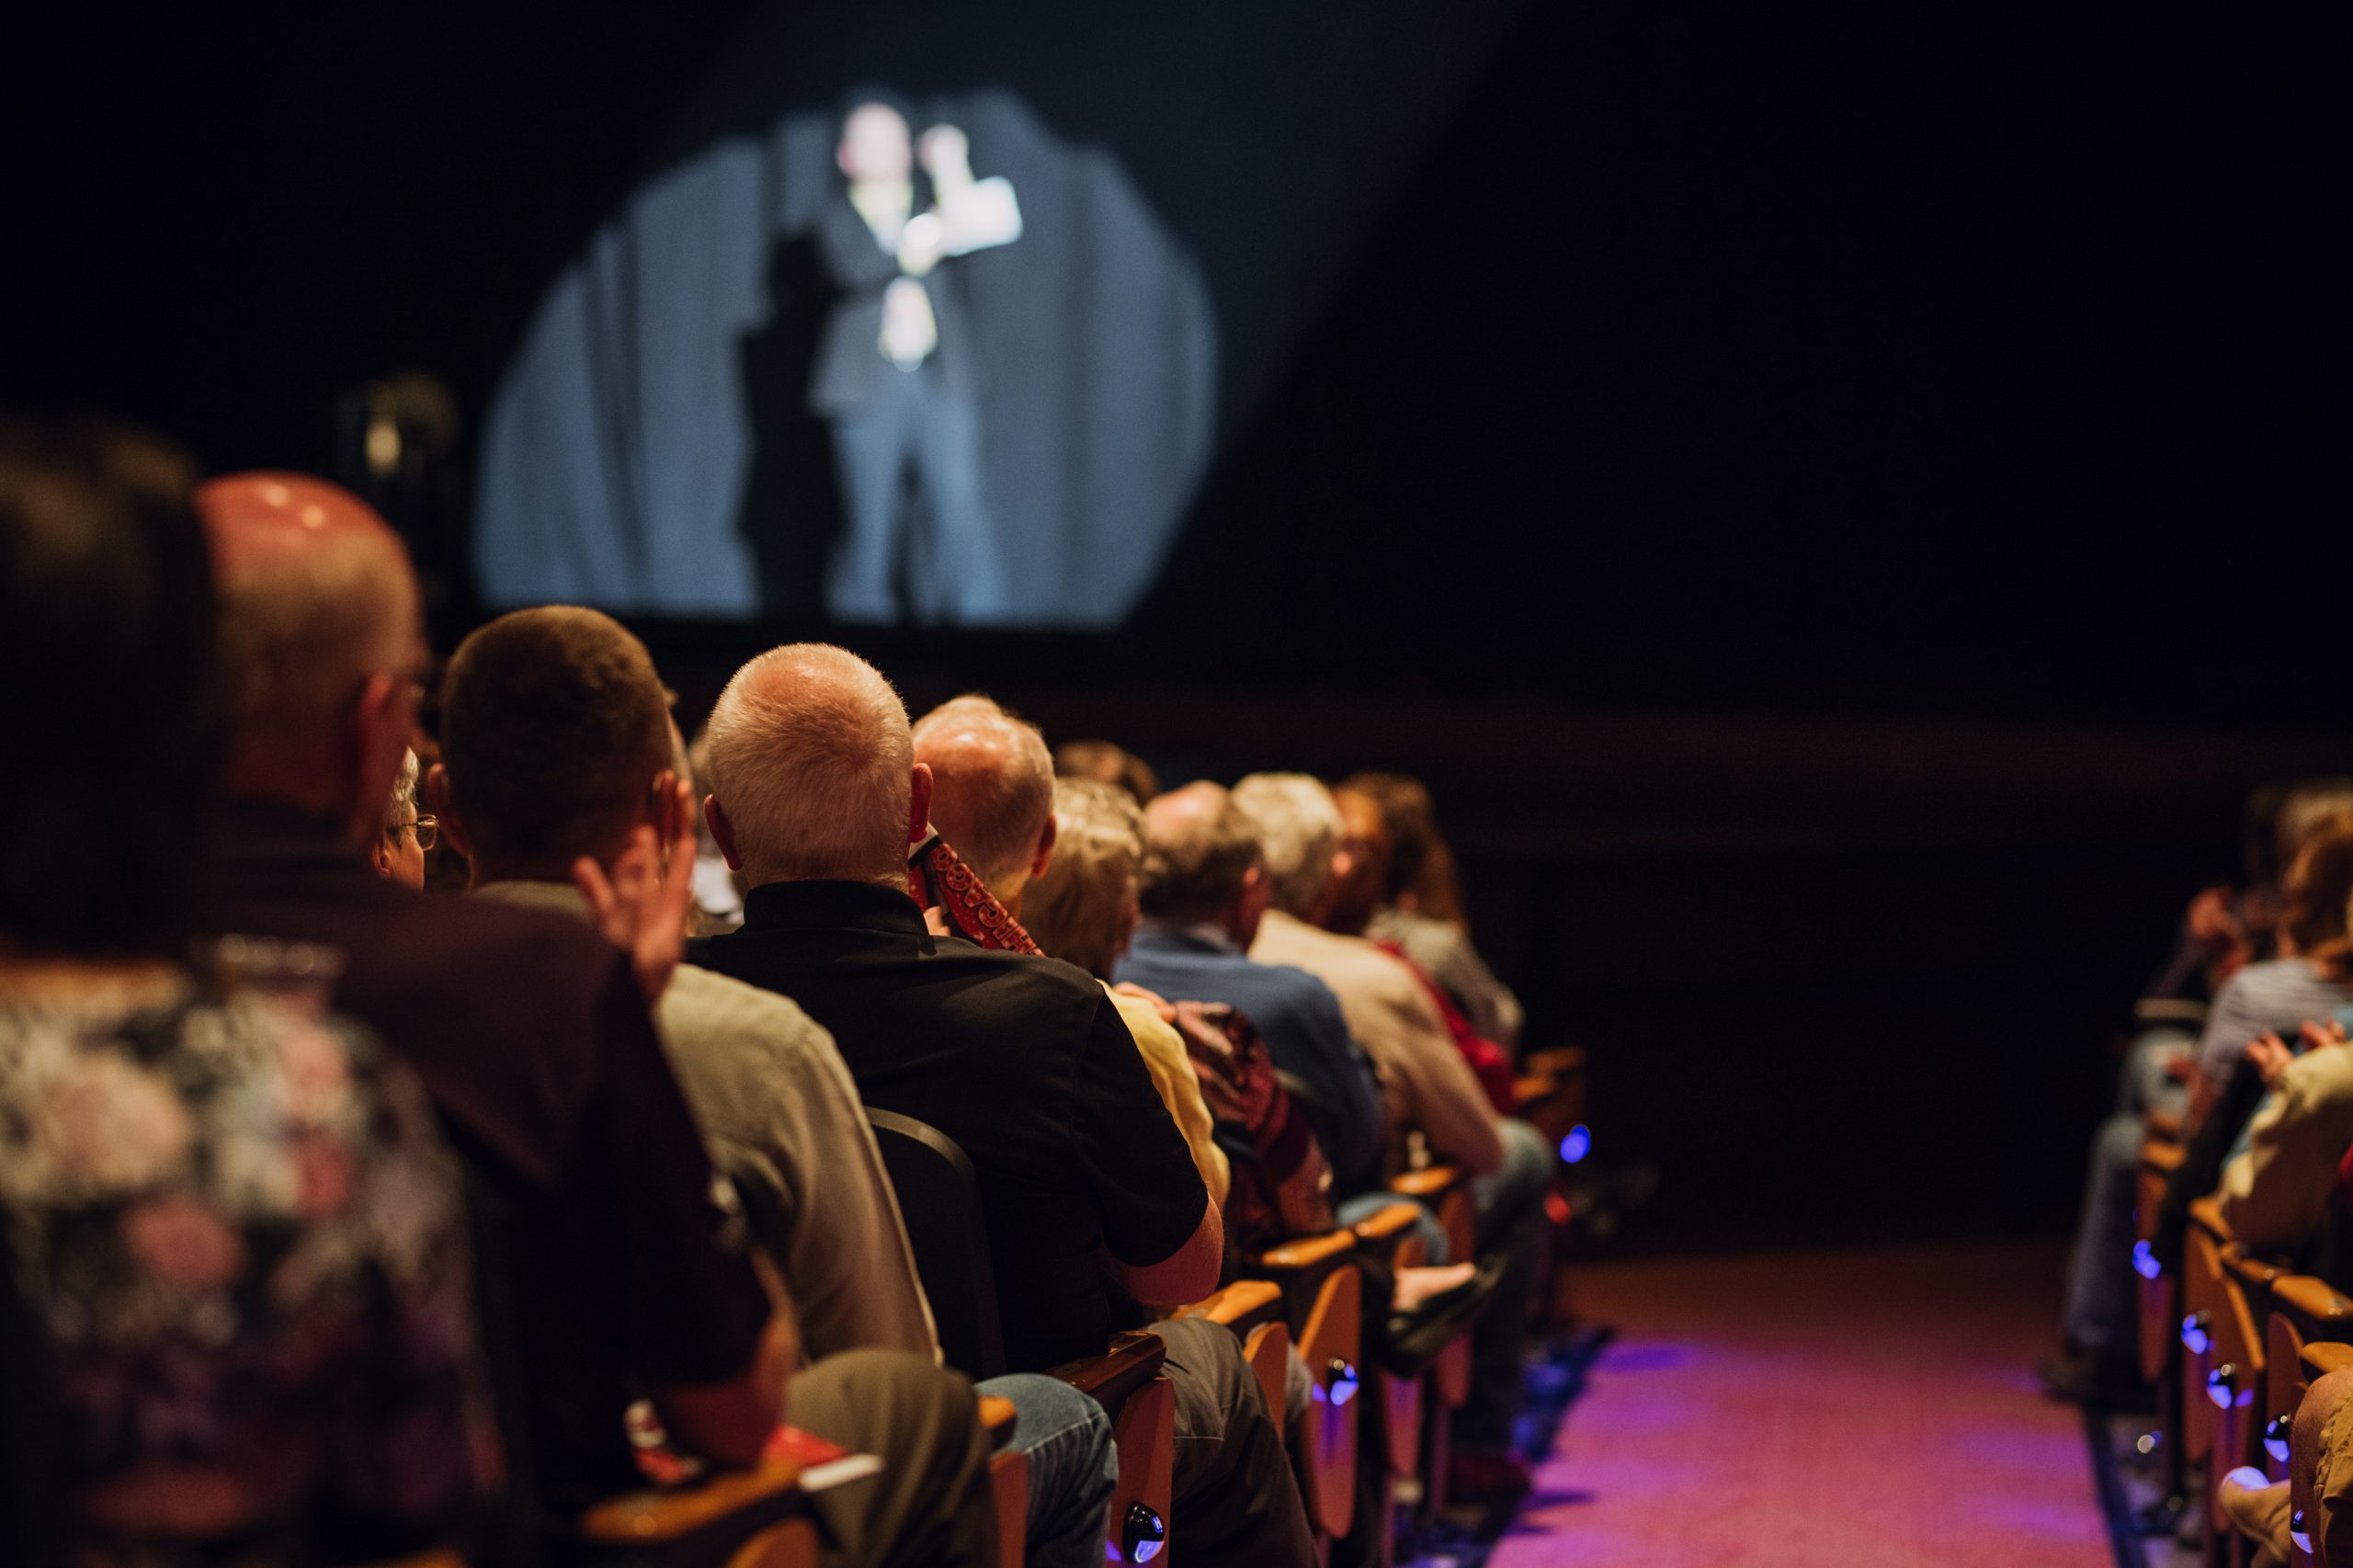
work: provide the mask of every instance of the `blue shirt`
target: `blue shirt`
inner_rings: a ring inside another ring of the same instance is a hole
[[[1212,931],[1148,923],[1137,931],[1115,974],[1118,981],[1131,982],[1173,1000],[1226,1003],[1247,1016],[1266,1042],[1277,1068],[1301,1078],[1324,1112],[1333,1145],[1325,1150],[1340,1190],[1350,1191],[1375,1176],[1385,1137],[1383,1107],[1371,1064],[1348,1030],[1336,996],[1321,980],[1297,968],[1256,962]]]

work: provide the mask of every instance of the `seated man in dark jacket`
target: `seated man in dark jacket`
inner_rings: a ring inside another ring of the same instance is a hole
[[[907,891],[906,851],[929,835],[930,770],[914,762],[911,727],[901,699],[870,665],[839,649],[805,643],[771,650],[737,672],[710,720],[709,826],[730,862],[751,883],[743,929],[697,945],[697,962],[790,995],[832,1033],[867,1104],[930,1123],[962,1147],[977,1175],[1010,1370],[1036,1370],[1101,1351],[1113,1330],[1141,1324],[1135,1302],[1176,1306],[1216,1288],[1222,1244],[1222,1221],[1117,1009],[1099,984],[1072,966],[933,935]],[[1312,1563],[1313,1550],[1277,1427],[1230,1332],[1191,1319],[1158,1325],[1176,1396],[1177,1429],[1172,1533],[1188,1562]]]

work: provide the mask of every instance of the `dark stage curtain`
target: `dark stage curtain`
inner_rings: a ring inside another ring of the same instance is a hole
[[[787,115],[763,137],[725,139],[647,181],[551,287],[491,406],[482,455],[475,562],[483,598],[497,607],[557,600],[664,616],[724,618],[820,614],[822,571],[839,523],[827,432],[805,409],[808,365],[824,309],[809,228],[834,191],[835,116],[816,111]],[[963,290],[983,428],[983,481],[1012,588],[1006,624],[1116,627],[1155,576],[1213,444],[1216,337],[1200,275],[1114,160],[1098,149],[1064,143],[1009,93],[985,91],[916,103],[918,125],[947,119],[970,132],[975,174],[1013,182],[1026,225],[1017,244],[951,261],[943,286]]]

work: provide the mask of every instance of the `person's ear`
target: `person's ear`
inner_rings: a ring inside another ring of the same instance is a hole
[[[388,836],[381,831],[374,839],[370,852],[370,859],[372,867],[378,876],[388,880],[392,879],[393,868],[391,845]]]
[[[1046,872],[1058,840],[1058,819],[1050,813],[1036,846],[1029,869],[1029,876],[1033,879],[1042,877]]]
[[[917,762],[911,768],[911,794],[908,834],[908,844],[920,843],[931,831],[928,813],[934,792],[933,774],[927,764]]]
[[[656,775],[652,784],[646,803],[645,817],[656,834],[656,843],[665,847],[675,842],[688,828],[692,805],[681,801],[680,781],[675,770],[664,769]]]
[[[388,671],[369,676],[349,711],[347,738],[346,833],[353,844],[367,844],[371,837],[381,837],[392,790],[409,748],[414,721],[409,683],[404,676]]]
[[[439,837],[471,867],[475,858],[474,847],[461,812],[457,809],[450,776],[445,765],[437,761],[426,769],[418,785],[425,810],[438,819]]]
[[[714,844],[719,849],[731,870],[739,871],[743,870],[743,862],[734,843],[733,827],[715,795],[705,797],[703,808],[705,824],[710,831]]]

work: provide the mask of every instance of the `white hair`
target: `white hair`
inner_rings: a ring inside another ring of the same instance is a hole
[[[416,817],[416,793],[421,769],[418,755],[412,749],[404,752],[403,763],[394,781],[383,824],[387,830],[413,820]]]
[[[1026,875],[1040,840],[1056,808],[1052,757],[1040,731],[983,695],[970,694],[951,699],[926,716],[913,727],[914,757],[933,768],[935,789],[931,822],[983,883],[1000,898],[1009,896]]]
[[[904,706],[886,679],[864,660],[836,646],[805,642],[775,648],[744,665],[722,692],[707,725],[708,788],[732,826],[734,847],[749,884],[838,878],[904,885],[911,801],[912,737]]]
[[[1248,775],[1233,787],[1230,798],[1256,827],[1263,857],[1272,905],[1302,919],[1311,912],[1331,881],[1334,856],[1346,831],[1343,821],[1328,789],[1314,778],[1299,772]]]

